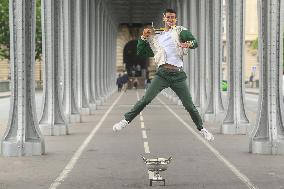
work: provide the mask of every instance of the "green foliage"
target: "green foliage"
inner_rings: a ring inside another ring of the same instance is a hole
[[[42,54],[42,35],[41,18],[41,0],[36,0],[36,40],[35,38],[36,43],[36,47],[35,51],[36,51],[35,57],[36,59],[40,59]]]
[[[9,59],[10,36],[9,25],[9,0],[1,0],[0,5],[0,59]],[[35,38],[36,44],[36,59],[39,59],[42,53],[42,43],[41,24],[41,0],[36,0],[36,40]]]
[[[252,45],[251,45],[253,49],[258,49],[258,38],[256,38],[252,43]]]
[[[0,7],[0,59],[7,58],[9,58],[9,41],[10,43],[9,36],[9,0],[1,0]]]

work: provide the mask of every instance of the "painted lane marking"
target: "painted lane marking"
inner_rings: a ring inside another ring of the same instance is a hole
[[[121,93],[109,108],[100,120],[97,125],[96,125],[88,136],[83,142],[74,154],[71,159],[60,174],[54,181],[51,185],[49,189],[56,189],[68,176],[68,175],[72,170],[79,159],[83,152],[90,142],[94,136],[95,134],[101,126],[102,124],[105,120],[110,112],[120,99],[123,93]]]
[[[150,154],[150,151],[148,142],[145,141],[144,144],[144,149],[146,154]],[[141,129],[145,129],[145,125],[143,119],[144,121],[143,116],[141,111],[140,113],[140,119],[141,125]],[[148,178],[151,179],[154,177],[154,173],[150,171],[148,171]],[[144,130],[142,130],[142,138],[145,139],[147,138],[146,131]],[[138,101],[139,99],[139,95],[137,91],[136,92]]]
[[[214,155],[230,169],[242,182],[246,184],[248,188],[253,189],[258,189],[258,187],[256,186],[251,182],[247,176],[242,173],[231,163],[218,151],[211,145],[189,125],[179,116],[167,105],[159,98],[157,98],[160,102],[162,104],[180,121],[183,125],[205,145]]]
[[[147,154],[151,153],[150,152],[149,146],[147,141],[145,141],[144,144],[145,153]]]
[[[144,130],[142,130],[142,135],[143,139],[147,139],[146,131]]]
[[[144,122],[141,122],[141,129],[145,129],[145,127]]]

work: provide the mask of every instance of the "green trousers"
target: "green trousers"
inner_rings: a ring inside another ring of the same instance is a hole
[[[189,91],[185,81],[187,77],[184,71],[179,71],[173,72],[166,69],[162,67],[160,67],[157,72],[155,77],[151,83],[145,94],[134,106],[131,110],[124,115],[126,120],[130,123],[156,96],[164,89],[169,87],[175,92],[182,102],[182,103],[185,108],[189,113],[198,130],[202,130],[203,126],[202,120],[198,111],[192,101],[192,98]]]

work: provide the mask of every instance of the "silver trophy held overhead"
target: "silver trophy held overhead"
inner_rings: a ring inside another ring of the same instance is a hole
[[[152,186],[152,183],[155,182],[160,182],[160,181],[164,182],[164,187],[165,185],[165,180],[160,174],[160,172],[167,170],[168,164],[171,162],[172,158],[173,157],[165,158],[154,158],[146,159],[146,158],[142,156],[142,158],[147,167],[148,171],[152,172],[153,174],[152,178],[149,178],[150,182],[150,186]]]
[[[152,29],[153,29],[155,34],[159,34],[164,31],[164,28],[159,28],[159,29],[154,27],[153,21],[152,23]]]

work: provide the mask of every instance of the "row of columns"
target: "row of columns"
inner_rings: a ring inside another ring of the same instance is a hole
[[[284,132],[282,112],[283,112],[283,104],[281,90],[283,50],[282,48],[283,18],[284,4],[279,0],[258,0],[259,24],[259,59],[261,67],[261,76],[260,81],[261,85],[256,125],[252,126],[252,131],[249,130],[250,124],[245,111],[244,102],[244,80],[245,48],[244,44],[245,40],[244,35],[245,0],[226,0],[227,42],[228,65],[229,75],[228,106],[224,108],[221,96],[221,85],[222,43],[221,39],[222,29],[222,18],[223,0],[192,0],[188,1],[178,0],[170,0],[168,6],[177,10],[179,24],[189,28],[199,41],[199,47],[195,50],[191,50],[188,57],[184,58],[184,69],[188,76],[188,82],[190,91],[194,100],[195,104],[199,109],[204,121],[219,121],[225,113],[225,116],[220,127],[222,134],[248,134],[250,138],[249,147],[249,151],[253,153],[268,154],[284,154]],[[162,93],[176,101],[176,95],[169,88]]]
[[[91,114],[95,113],[97,105],[101,105],[115,90],[116,68],[115,64],[116,38],[117,28],[110,15],[104,1],[100,0],[42,0],[42,26],[43,54],[42,59],[44,63],[43,70],[44,85],[43,92],[43,100],[42,109],[39,122],[36,115],[35,108],[34,66],[35,60],[35,0],[26,1],[18,0],[10,0],[11,57],[12,92],[11,99],[11,106],[7,130],[2,140],[2,155],[7,156],[40,155],[45,153],[45,145],[43,135],[68,135],[70,123],[81,122],[81,114]]]
[[[96,106],[102,104],[115,89],[115,48],[117,28],[110,15],[106,6],[102,0],[42,0],[42,11],[44,78],[44,87],[42,112],[38,122],[35,111],[33,74],[34,70],[35,14],[35,1],[10,0],[11,57],[12,95],[8,126],[2,141],[2,154],[8,156],[39,155],[45,152],[43,135],[63,135],[68,134],[69,123],[79,122],[82,114],[94,113]],[[185,70],[189,76],[188,82],[195,103],[199,108],[205,121],[214,120],[224,111],[221,95],[220,67],[221,61],[221,28],[222,0],[192,0],[188,1],[172,0],[167,6],[177,9],[180,23],[190,28],[199,41],[199,48],[190,52],[190,56],[185,58]],[[284,130],[282,119],[282,95],[279,89],[281,82],[280,77],[282,73],[281,66],[282,57],[280,48],[282,44],[281,35],[283,31],[280,18],[283,5],[280,0],[259,0],[259,42],[260,46],[259,50],[261,70],[261,87],[257,123],[250,134],[250,152],[268,154],[284,154],[283,139]],[[246,134],[249,123],[245,111],[243,99],[244,87],[243,73],[244,61],[244,0],[226,0],[227,25],[228,61],[230,71],[229,80],[228,105],[225,118],[222,122],[221,129],[222,134]],[[167,90],[165,94],[180,103],[172,91]]]

